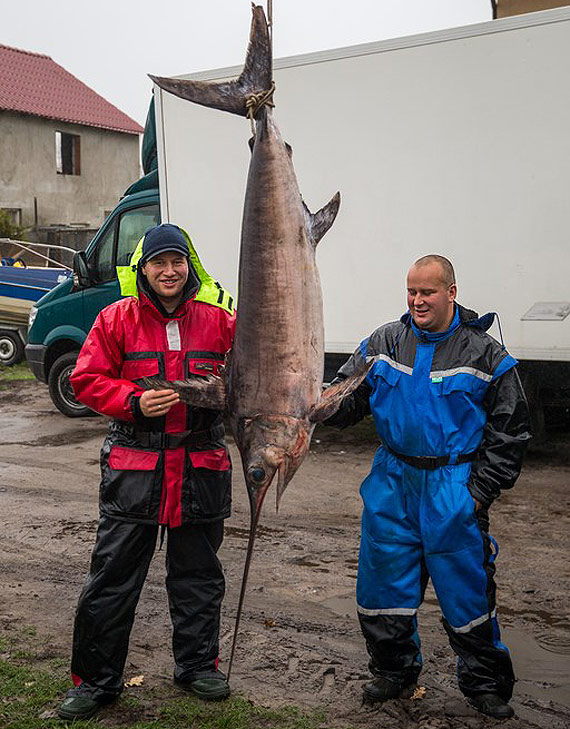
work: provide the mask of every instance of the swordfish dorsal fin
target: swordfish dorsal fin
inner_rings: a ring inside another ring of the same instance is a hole
[[[332,225],[337,215],[340,205],[340,192],[337,192],[329,202],[317,212],[312,214],[304,202],[303,204],[307,226],[313,245],[315,248],[319,242]]]
[[[160,77],[149,75],[152,80],[161,88],[179,97],[201,105],[244,116],[248,116],[247,98],[268,91],[272,88],[272,55],[271,40],[263,6],[252,5],[253,14],[247,55],[242,73],[238,78],[230,81],[214,82],[195,81],[182,79]]]

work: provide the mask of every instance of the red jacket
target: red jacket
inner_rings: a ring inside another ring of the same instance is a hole
[[[100,512],[126,520],[159,523],[174,527],[190,522],[210,521],[229,516],[231,504],[231,465],[224,441],[221,412],[177,404],[163,418],[144,418],[136,401],[143,391],[136,379],[146,376],[159,375],[168,380],[184,379],[189,374],[218,373],[227,351],[231,348],[235,329],[235,316],[216,306],[191,299],[180,305],[172,318],[164,317],[145,294],[140,291],[140,298],[129,297],[110,305],[100,312],[80,352],[74,372],[70,379],[77,399],[95,411],[113,418],[101,454],[102,481],[100,492]],[[163,435],[187,433],[186,443],[180,445],[181,439]]]

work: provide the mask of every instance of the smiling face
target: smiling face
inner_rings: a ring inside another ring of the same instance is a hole
[[[454,303],[457,292],[456,285],[445,280],[445,275],[441,264],[435,261],[419,265],[414,264],[408,272],[407,281],[407,299],[408,307],[415,323],[420,328],[432,332],[443,332],[448,328],[452,321],[454,310]]]
[[[186,256],[176,252],[166,252],[158,254],[144,263],[142,267],[142,272],[147,278],[149,284],[156,294],[161,303],[168,312],[173,312],[180,302],[185,284],[189,276],[188,260]]]

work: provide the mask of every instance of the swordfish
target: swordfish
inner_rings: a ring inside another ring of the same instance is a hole
[[[179,391],[181,399],[192,405],[227,409],[234,438],[240,452],[251,509],[250,533],[230,662],[231,667],[261,504],[272,481],[277,476],[276,505],[307,453],[314,426],[337,411],[343,398],[359,385],[369,369],[323,391],[324,341],[322,293],[315,255],[317,244],[334,222],[341,201],[339,192],[319,211],[312,215],[301,198],[292,161],[292,150],[283,140],[273,116],[272,42],[263,7],[253,5],[250,38],[244,69],[237,79],[215,83],[150,76],[159,87],[191,102],[251,118],[255,126],[244,206],[239,265],[237,326],[235,340],[222,378],[211,376],[175,382],[147,381],[147,386],[159,389],[167,386]]]

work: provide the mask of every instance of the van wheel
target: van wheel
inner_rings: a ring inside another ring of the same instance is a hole
[[[7,366],[13,365],[22,361],[24,354],[24,345],[17,331],[1,329],[0,332],[0,364]]]
[[[52,401],[59,411],[68,417],[76,418],[89,416],[95,413],[78,401],[76,399],[69,380],[75,366],[78,355],[78,352],[69,352],[60,356],[54,363],[49,371],[48,382],[49,391]]]

